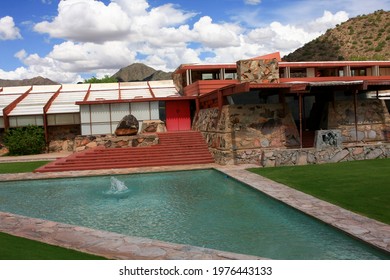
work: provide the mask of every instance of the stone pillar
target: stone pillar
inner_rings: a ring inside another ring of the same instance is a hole
[[[251,83],[279,83],[279,66],[278,61],[275,57],[275,59],[251,60],[241,60],[237,62],[237,72],[239,81],[242,83],[250,82]]]

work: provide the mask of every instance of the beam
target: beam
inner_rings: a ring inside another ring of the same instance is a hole
[[[8,116],[11,111],[24,99],[28,96],[28,94],[32,91],[33,87],[31,86],[28,90],[3,109],[3,114],[4,126],[5,130],[9,129],[10,124],[9,123],[9,118]]]
[[[48,128],[47,113],[55,99],[57,98],[61,91],[62,87],[62,84],[57,91],[53,94],[43,108],[43,122],[44,126],[45,138],[46,143],[48,143]]]
[[[357,108],[358,104],[357,103],[357,92],[359,91],[355,90],[354,93],[354,110],[355,126],[355,139],[357,144],[358,142],[358,125]]]
[[[299,119],[300,127],[299,131],[300,135],[300,147],[302,150],[303,146],[303,128],[302,113],[303,109],[302,94],[298,94],[299,100]]]

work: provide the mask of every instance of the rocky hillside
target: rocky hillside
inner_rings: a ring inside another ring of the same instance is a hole
[[[20,86],[42,85],[57,85],[58,83],[53,81],[49,79],[38,76],[39,77],[31,78],[33,79],[15,80],[4,80],[0,79],[0,87]]]
[[[283,58],[284,61],[308,61],[363,60],[390,60],[390,11],[379,10],[374,13],[366,15],[362,15],[351,19],[337,26],[333,29],[329,29],[325,34],[310,42]]]
[[[172,73],[169,73],[154,69],[141,63],[135,63],[123,68],[122,68],[116,73],[112,77],[117,79],[118,81],[123,82],[143,81],[160,80],[168,80],[172,79]]]

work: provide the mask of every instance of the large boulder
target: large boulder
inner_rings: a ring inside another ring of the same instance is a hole
[[[120,136],[128,136],[135,135],[138,133],[139,127],[139,123],[137,119],[132,115],[126,115],[126,116],[122,118],[115,131],[115,135]]]

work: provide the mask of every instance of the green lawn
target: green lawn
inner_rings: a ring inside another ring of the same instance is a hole
[[[0,232],[0,260],[91,260],[104,259],[102,257],[91,255],[68,249],[50,245],[43,243],[26,239],[24,238],[17,237]],[[14,173],[31,172],[37,168],[49,162],[50,161],[38,161],[34,162],[22,162],[0,163],[0,174],[9,173]]]
[[[31,172],[35,170],[37,168],[49,163],[49,161],[34,161],[32,162],[12,162],[0,163],[0,174],[11,173],[16,173]]]
[[[329,164],[267,168],[258,168],[248,170],[273,180],[284,184],[321,199],[358,213],[385,223],[390,224],[390,159],[380,159],[376,160],[371,160],[347,162]]]
[[[104,258],[98,256],[86,254],[84,253],[68,249],[50,245],[43,243],[23,238],[17,237],[3,233],[0,233],[0,260],[100,260]]]

